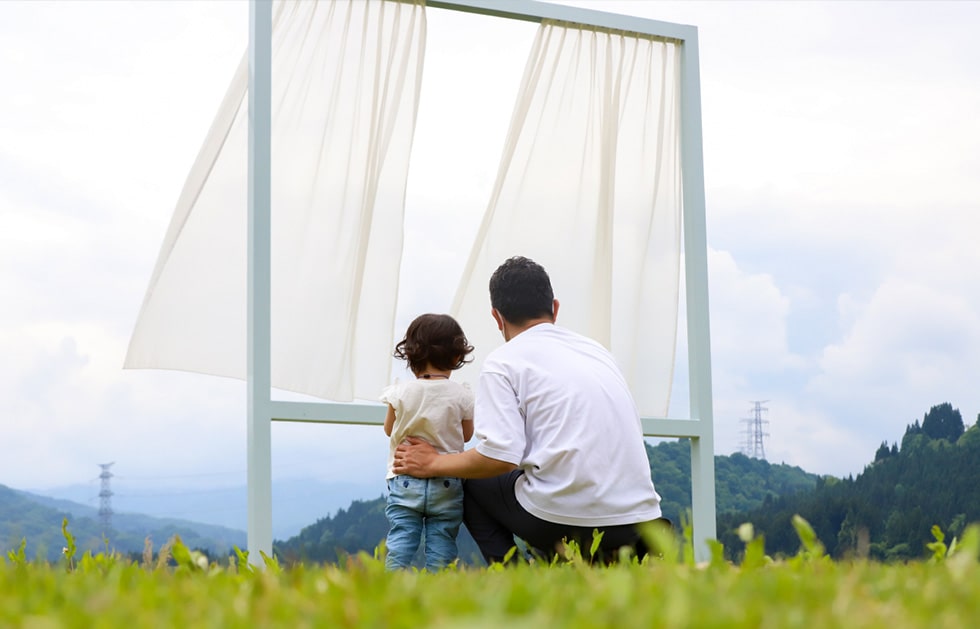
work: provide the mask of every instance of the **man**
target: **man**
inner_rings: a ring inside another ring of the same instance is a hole
[[[514,544],[515,535],[548,557],[559,550],[563,539],[577,539],[584,550],[590,547],[594,528],[604,532],[601,549],[607,558],[624,545],[644,551],[636,525],[661,519],[660,499],[652,482],[637,409],[625,380],[610,353],[597,342],[555,325],[559,305],[545,269],[526,257],[513,257],[502,264],[490,278],[491,313],[506,342],[486,358],[478,382],[474,418],[478,442],[475,447],[457,454],[439,454],[425,441],[411,437],[395,450],[394,472],[418,477],[451,476],[465,478],[464,521],[488,562],[501,561]]]

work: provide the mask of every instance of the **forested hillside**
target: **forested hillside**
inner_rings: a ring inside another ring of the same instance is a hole
[[[790,555],[798,551],[799,541],[789,520],[797,513],[809,521],[830,554],[836,557],[867,556],[881,560],[902,560],[923,557],[932,525],[940,525],[948,539],[961,533],[967,524],[980,520],[980,426],[974,425],[965,431],[961,413],[947,402],[933,407],[922,419],[908,426],[900,444],[881,444],[873,460],[857,478],[820,480],[815,491],[767,499],[761,506],[736,515],[720,515],[718,537],[728,549],[741,548],[734,531],[741,522],[752,522],[757,532],[765,535],[766,549],[772,554]]]
[[[334,516],[324,518],[305,528],[295,537],[275,543],[275,551],[288,561],[303,560],[321,562],[334,562],[344,554],[353,554],[361,550],[372,551],[387,534],[387,524],[384,514],[385,499],[381,497],[370,501],[355,501],[347,510],[341,510]],[[719,513],[750,508],[761,505],[766,498],[813,489],[817,483],[817,476],[784,464],[777,465],[737,454],[729,456],[715,456],[717,507]],[[662,442],[647,449],[652,475],[657,489],[663,498],[662,506],[665,516],[677,523],[681,523],[681,514],[691,506],[690,445],[687,440]],[[469,561],[480,561],[478,549],[464,528],[459,540],[460,556]]]
[[[747,457],[739,453],[729,455],[715,455],[716,494],[716,512],[720,514],[747,510],[761,505],[767,497],[782,496],[815,489],[819,476],[805,472],[801,468],[784,464],[772,464],[764,460]],[[658,492],[662,497],[662,508],[666,517],[676,524],[681,522],[681,514],[691,508],[690,443],[686,438],[676,441],[663,442],[654,447],[647,445],[647,452],[650,462],[651,474]]]
[[[384,496],[371,500],[353,502],[348,509],[341,509],[335,515],[326,517],[303,529],[300,534],[285,541],[276,541],[274,547],[275,553],[287,563],[302,561],[321,563],[336,563],[345,556],[353,555],[362,550],[371,552],[387,534],[388,526],[384,513],[386,502]],[[482,563],[478,547],[463,526],[457,540],[460,557],[467,563]],[[423,566],[421,550],[416,562],[419,567]]]

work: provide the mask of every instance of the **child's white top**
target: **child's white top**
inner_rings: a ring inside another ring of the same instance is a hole
[[[439,453],[457,453],[462,451],[464,446],[461,420],[472,420],[474,409],[474,394],[466,385],[447,379],[414,379],[404,382],[399,382],[384,389],[380,400],[394,407],[395,419],[390,439],[387,478],[394,478],[393,466],[395,449],[406,437],[415,436],[432,444]]]

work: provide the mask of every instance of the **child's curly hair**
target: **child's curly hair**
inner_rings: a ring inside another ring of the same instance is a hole
[[[423,314],[416,318],[408,327],[404,339],[397,344],[393,356],[407,361],[412,372],[416,374],[423,372],[428,364],[439,370],[456,370],[472,360],[466,358],[474,349],[468,342],[459,324],[451,316],[443,314]]]

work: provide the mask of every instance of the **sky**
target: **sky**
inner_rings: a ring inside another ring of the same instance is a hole
[[[837,477],[860,473],[882,441],[899,442],[906,426],[934,405],[949,401],[971,426],[980,412],[980,127],[979,2],[602,2],[567,3],[699,27],[716,454],[739,451],[752,401],[767,400],[767,460]],[[227,0],[218,2],[1,2],[0,7],[0,409],[3,439],[0,484],[27,490],[96,481],[99,463],[113,462],[117,481],[135,488],[167,484],[201,488],[245,483],[245,385],[240,381],[185,373],[122,369],[126,348],[179,191],[247,43],[247,3]],[[490,186],[534,25],[430,11],[425,80],[409,183],[403,279],[423,273],[448,306],[466,251],[413,251],[420,230],[444,219],[447,206],[459,215],[452,227],[464,238],[477,224]],[[387,443],[379,427],[273,424],[273,478],[376,479],[381,493]],[[480,116],[456,100],[491,83],[494,96]],[[682,359],[670,415],[686,414]]]

